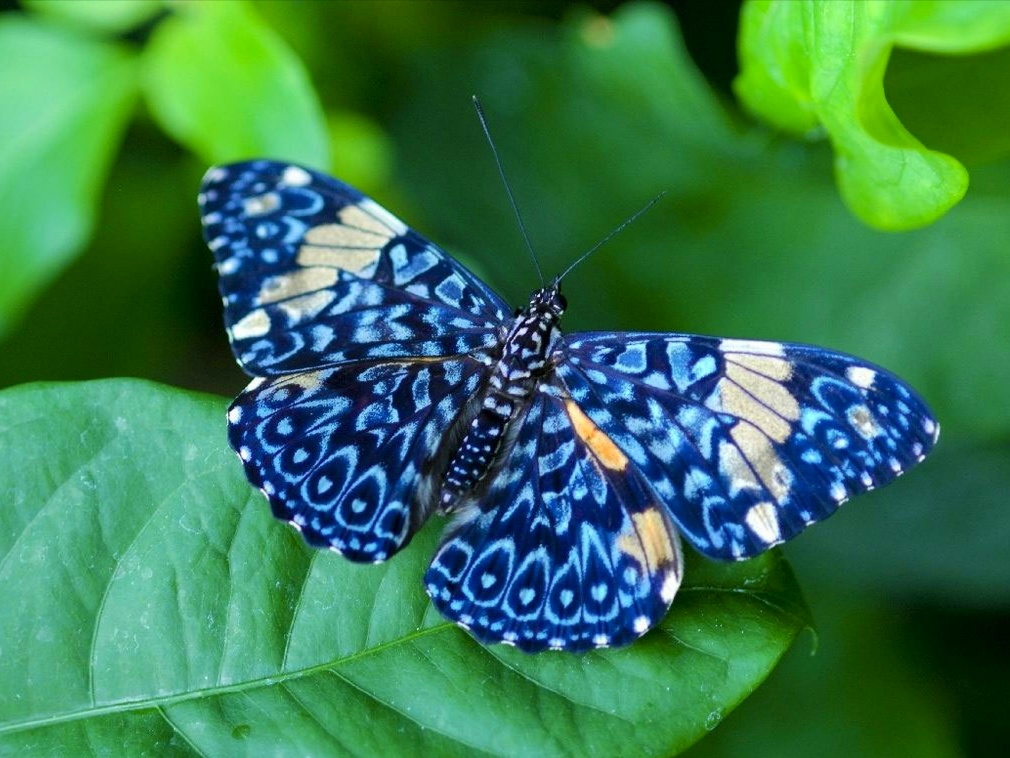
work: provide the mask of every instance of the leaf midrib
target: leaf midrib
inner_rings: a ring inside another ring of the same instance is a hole
[[[454,624],[444,621],[433,626],[418,630],[338,659],[278,674],[249,679],[235,684],[213,686],[170,695],[123,701],[101,706],[97,705],[40,718],[15,721],[0,725],[0,735],[15,733],[19,731],[65,723],[91,717],[155,708],[159,709],[195,699],[229,694],[282,683],[319,673],[336,673],[340,667],[427,636],[456,628]],[[768,602],[760,593],[740,589],[734,590],[713,586],[699,586],[682,590],[687,591],[724,592],[729,591],[738,592],[770,606],[779,613],[795,618],[795,614]]]
[[[368,656],[380,653],[388,648],[408,643],[435,633],[456,628],[452,623],[444,622],[438,625],[415,631],[392,640],[335,660],[283,673],[250,679],[235,684],[213,686],[165,696],[120,701],[109,705],[88,707],[83,709],[35,719],[27,719],[9,722],[0,726],[0,735],[43,726],[50,726],[86,718],[158,707],[169,706],[199,698],[241,692],[258,687],[279,684],[306,676],[330,671]]]

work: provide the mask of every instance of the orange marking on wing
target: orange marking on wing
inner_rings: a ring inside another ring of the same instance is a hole
[[[566,411],[578,436],[602,465],[611,470],[622,471],[626,469],[628,463],[628,459],[612,440],[584,414],[575,402],[568,399],[565,404]]]

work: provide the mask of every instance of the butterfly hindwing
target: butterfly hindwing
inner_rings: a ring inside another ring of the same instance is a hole
[[[501,322],[511,311],[500,298],[458,263],[362,194],[330,177],[299,166],[268,161],[255,161],[212,168],[205,176],[200,195],[204,235],[215,256],[229,337],[238,362],[252,375],[267,376],[361,360],[457,354],[488,349],[496,343]]]
[[[420,361],[392,361],[348,365],[255,381],[235,401],[228,413],[230,442],[243,461],[248,479],[265,493],[277,517],[296,525],[311,545],[333,548],[355,561],[382,561],[403,547],[432,511],[429,468],[449,430],[483,380],[485,367],[470,357],[460,356]]]
[[[439,611],[485,642],[506,642],[529,652],[550,648],[574,651],[626,644],[640,636],[664,616],[681,581],[682,561],[679,540],[665,508],[658,504],[640,473],[605,439],[576,405],[562,384],[555,382],[535,394],[508,453],[483,494],[456,516],[425,577],[426,588]]]
[[[668,508],[683,535],[701,552],[720,559],[748,558],[798,534],[808,525],[828,517],[849,497],[885,484],[922,459],[935,442],[939,428],[923,401],[892,374],[853,357],[806,345],[709,338],[692,335],[599,333],[571,335],[557,370],[588,417],[604,431],[632,461]]]

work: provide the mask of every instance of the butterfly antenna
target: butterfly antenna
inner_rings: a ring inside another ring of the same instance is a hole
[[[500,158],[491,135],[483,110],[476,95],[472,95],[473,103],[479,120],[491,149],[519,226],[526,245],[531,255],[542,287],[545,283],[541,268],[531,243],[517,204],[506,176],[503,164]]]
[[[587,251],[578,258],[561,274],[556,277],[556,281],[559,282],[581,263],[592,254],[656,204],[665,196],[666,190],[661,192],[640,209],[614,229]]]

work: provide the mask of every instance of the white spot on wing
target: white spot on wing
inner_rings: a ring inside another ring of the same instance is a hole
[[[240,268],[240,262],[236,257],[231,257],[221,262],[217,267],[220,275],[229,275],[234,273]]]
[[[871,388],[876,377],[876,372],[869,368],[861,366],[850,366],[846,371],[846,378],[853,384],[861,388],[866,389]]]
[[[269,192],[262,195],[249,197],[243,201],[243,209],[248,216],[258,216],[267,214],[276,209],[280,206],[280,199],[276,192]]]
[[[680,581],[676,572],[670,571],[664,579],[660,592],[660,596],[663,601],[667,603],[671,603],[679,587]]]
[[[219,182],[227,177],[227,171],[221,167],[212,167],[206,172],[203,182]]]
[[[288,166],[284,171],[281,178],[281,183],[290,186],[304,186],[310,184],[312,180],[311,175],[305,170],[297,166]]]
[[[407,230],[406,225],[386,210],[369,198],[365,198],[357,204],[361,209],[373,217],[393,232],[393,236],[399,236],[405,234]]]
[[[252,311],[233,325],[229,331],[229,336],[234,340],[243,340],[262,336],[268,333],[271,325],[269,317],[263,309],[257,309]]]
[[[760,539],[767,544],[772,544],[781,540],[781,531],[776,508],[771,502],[762,502],[751,507],[746,513],[745,520],[751,531]]]

